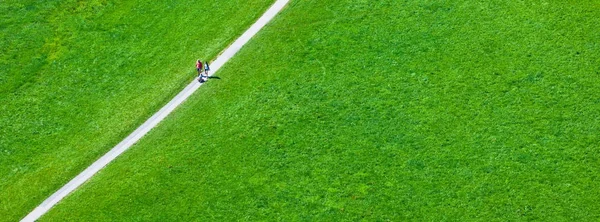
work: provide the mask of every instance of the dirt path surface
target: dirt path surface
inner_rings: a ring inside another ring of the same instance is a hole
[[[108,164],[138,141],[182,103],[200,87],[204,84],[194,80],[188,85],[167,104],[145,122],[132,133],[103,156],[45,200],[24,218],[20,221],[26,222],[35,221],[38,219],[65,197],[75,190],[81,185],[87,181]],[[257,21],[218,57],[211,65],[211,75],[216,72],[231,58],[257,33],[282,10],[289,0],[277,0]]]

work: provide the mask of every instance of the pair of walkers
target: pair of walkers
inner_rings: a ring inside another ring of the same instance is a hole
[[[201,60],[198,59],[196,63],[196,67],[198,74],[198,80],[199,82],[203,82],[207,80],[208,76],[208,72],[210,71],[209,65],[207,61],[204,62],[204,65]],[[206,75],[203,75],[202,70],[204,70],[204,74]]]

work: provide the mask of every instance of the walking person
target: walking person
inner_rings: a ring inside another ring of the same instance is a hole
[[[210,69],[208,62],[209,61],[205,61],[204,68],[206,77],[208,78],[209,73]]]
[[[203,82],[202,73],[203,63],[198,59],[196,63],[196,67],[198,74],[198,80],[199,82]]]

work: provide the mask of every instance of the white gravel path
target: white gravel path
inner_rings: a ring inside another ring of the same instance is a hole
[[[20,221],[24,222],[36,221],[60,201],[88,180],[117,157],[128,149],[152,129],[199,88],[204,84],[194,80],[169,102],[132,133],[103,156],[91,165],[44,201],[24,218]],[[289,0],[277,0],[256,22],[231,45],[211,64],[211,70],[210,75],[216,72],[231,58],[259,31],[282,10]]]

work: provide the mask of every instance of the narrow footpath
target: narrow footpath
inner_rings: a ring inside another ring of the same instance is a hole
[[[203,84],[195,79],[189,84],[167,104],[145,122],[132,133],[108,152],[61,188],[45,200],[24,218],[20,221],[25,222],[32,222],[37,220],[47,212],[60,201],[79,187],[117,157],[128,149],[145,135],[181,104]],[[215,73],[231,58],[258,32],[282,10],[289,0],[277,0],[259,19],[230,46],[211,64],[211,71],[210,76]]]

